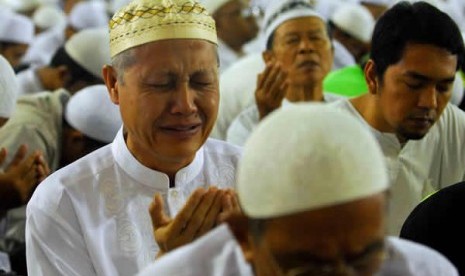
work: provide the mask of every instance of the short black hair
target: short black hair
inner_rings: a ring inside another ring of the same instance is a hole
[[[53,56],[49,65],[53,67],[58,67],[62,65],[65,65],[69,71],[72,78],[68,84],[68,86],[78,81],[84,81],[88,83],[102,83],[103,81],[99,78],[95,76],[81,66],[75,61],[70,57],[63,46],[58,49]]]
[[[377,76],[382,80],[385,72],[388,66],[395,64],[401,59],[405,49],[409,43],[425,44],[429,44],[446,50],[452,54],[457,56],[458,61],[457,65],[457,69],[462,68],[464,55],[465,52],[463,39],[460,31],[455,22],[447,15],[428,3],[422,2],[411,3],[403,1],[398,3],[384,13],[379,19],[375,27],[372,38],[372,44],[370,57],[374,62]]]

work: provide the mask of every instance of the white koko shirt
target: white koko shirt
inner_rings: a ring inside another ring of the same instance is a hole
[[[210,138],[199,151],[191,164],[177,172],[175,179],[175,188],[169,188],[169,179],[167,175],[144,166],[135,159],[126,146],[121,129],[113,143],[94,152],[51,175],[37,189],[28,205],[27,212],[26,238],[28,271],[29,275],[87,275],[133,275],[153,261],[158,251],[154,238],[148,209],[155,193],[160,192],[165,200],[165,204],[171,216],[176,215],[194,189],[201,187],[216,186],[220,188],[233,188],[235,184],[235,172],[241,149]]]
[[[387,164],[390,181],[389,226],[388,233],[397,236],[406,218],[417,204],[425,197],[442,188],[464,180],[465,172],[465,146],[464,142],[465,128],[465,113],[452,104],[448,104],[439,119],[424,138],[419,140],[410,140],[402,147],[394,133],[383,133],[371,127],[346,98],[330,104],[348,112],[360,120],[374,135],[381,147]]]

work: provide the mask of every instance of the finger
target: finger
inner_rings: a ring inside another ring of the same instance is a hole
[[[201,236],[216,226],[218,219],[223,207],[223,201],[225,196],[228,196],[226,191],[219,191],[205,217],[202,224],[199,229],[195,235],[197,237]]]
[[[216,197],[221,196],[221,192],[215,187],[210,187],[208,191],[201,202],[197,207],[194,212],[187,224],[183,232],[183,236],[193,239],[197,233],[200,229],[204,222],[208,213],[213,206],[214,202],[216,202]]]
[[[7,152],[5,148],[1,148],[0,151],[0,165],[2,165],[6,158],[7,154]]]
[[[202,202],[204,195],[208,192],[203,188],[198,188],[193,192],[189,198],[186,203],[173,220],[172,227],[173,232],[176,233],[181,233],[188,222],[191,219],[192,215],[197,208],[200,203],[201,202]]]
[[[20,164],[24,159],[27,153],[28,149],[26,145],[24,144],[22,144],[18,149],[15,154],[12,160],[9,165],[8,164],[7,170],[11,168]]]
[[[40,170],[40,174],[38,176],[40,180],[39,182],[43,181],[50,173],[51,171],[49,167],[42,154],[43,153],[38,152],[35,161],[36,159],[36,164]]]
[[[264,82],[267,78],[273,68],[273,63],[269,63],[271,64],[266,64],[265,70],[262,73],[258,74],[257,81],[257,89],[263,88]]]
[[[34,171],[34,175],[35,173],[35,158],[36,158],[34,154],[31,154],[24,160],[19,163],[13,168],[10,170],[13,172],[19,176],[19,177],[23,177],[31,171]]]
[[[281,102],[285,95],[287,89],[283,89],[283,84],[286,83],[287,75],[284,71],[279,68],[277,72],[276,76],[273,82],[270,84],[269,93],[271,99]]]
[[[152,222],[152,223],[154,230],[155,230],[169,223],[169,219],[166,215],[164,211],[164,204],[162,196],[158,193],[156,193],[152,202],[149,207],[149,211]]]
[[[275,83],[279,73],[280,73],[280,66],[278,65],[274,65],[270,73],[266,77],[264,81],[263,88],[263,89],[265,92],[265,93],[269,94],[271,89],[272,89],[274,83]]]

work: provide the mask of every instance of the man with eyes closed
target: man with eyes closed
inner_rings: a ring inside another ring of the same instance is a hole
[[[376,25],[372,39],[372,47],[371,56],[364,70],[369,92],[361,97],[334,103],[338,108],[342,108],[358,118],[373,132],[381,146],[388,166],[391,188],[389,234],[398,235],[402,225],[407,216],[422,199],[437,190],[464,180],[465,170],[465,147],[463,141],[465,130],[465,114],[449,102],[456,72],[463,64],[464,46],[460,31],[451,18],[434,7],[424,2],[410,3],[402,2],[397,4],[380,17]]]
[[[323,80],[330,71],[333,63],[333,49],[330,35],[325,19],[312,8],[308,1],[300,0],[278,0],[270,2],[265,12],[264,25],[266,48],[262,55],[266,65],[265,69],[258,77],[255,98],[256,104],[242,111],[231,124],[227,132],[227,141],[239,145],[243,145],[256,125],[270,113],[279,108],[290,103],[308,101],[330,101],[336,98],[323,93]]]
[[[158,255],[190,242],[215,227],[227,212],[236,208],[234,193],[229,189],[234,187],[236,165],[240,155],[240,149],[219,141],[207,139],[216,119],[219,99],[218,82],[217,39],[214,20],[199,3],[189,0],[134,0],[115,14],[110,23],[110,45],[112,64],[103,67],[103,75],[111,100],[120,107],[123,126],[112,144],[85,157],[52,175],[36,193],[28,207],[27,238],[28,270],[30,275],[134,275]],[[147,210],[155,194],[155,232]]]

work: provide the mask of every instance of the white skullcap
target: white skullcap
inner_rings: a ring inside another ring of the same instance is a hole
[[[109,4],[109,8],[112,13],[113,14],[117,12],[119,10],[124,6],[125,6],[131,2],[131,0],[112,0]]]
[[[110,21],[110,40],[111,56],[113,57],[126,50],[137,46],[156,41],[172,39],[199,39],[208,41],[217,45],[217,38],[215,22],[202,5],[193,0],[165,0],[161,1],[145,0],[134,0],[115,14]]]
[[[314,10],[311,5],[307,1],[303,0],[276,0],[271,2],[265,11],[264,20],[265,43],[267,43],[271,35],[280,25],[289,20],[305,17],[315,17],[319,18],[324,22],[326,22],[326,19]]]
[[[0,42],[8,42],[20,44],[25,44],[29,45],[32,41],[34,37],[34,25],[31,20],[27,17],[13,12],[2,12],[2,17],[0,27]]]
[[[212,15],[219,9],[224,5],[233,0],[201,0],[201,2],[208,12],[209,13]]]
[[[63,10],[53,5],[43,5],[36,10],[31,18],[36,26],[42,29],[48,29],[55,26],[62,25],[66,23],[66,15]]]
[[[109,44],[108,45],[109,37],[108,28],[89,28],[81,31],[73,35],[65,44],[65,51],[75,62],[90,73],[99,78],[102,79],[102,67],[106,64],[111,64]]]
[[[0,0],[0,3],[6,6],[12,10],[16,12],[25,12],[30,11],[38,7],[40,3],[39,2],[38,0]]]
[[[93,28],[107,26],[109,19],[107,12],[107,7],[105,2],[95,1],[86,1],[84,2],[78,2],[72,9],[70,13],[68,18],[68,22],[73,28],[77,30],[81,30],[89,28]]]
[[[110,143],[114,138],[122,125],[122,121],[118,106],[113,103],[110,99],[107,89],[105,85],[92,85],[94,86],[89,86],[79,91],[71,97],[66,107],[65,114],[66,121],[74,128],[90,138],[103,142]]]
[[[0,55],[0,117],[5,118],[9,118],[13,112],[16,105],[17,94],[19,89],[19,86],[17,82],[16,76],[10,64],[4,57]]]
[[[239,165],[238,174],[238,197],[245,214],[252,218],[273,218],[350,202],[380,193],[388,188],[388,176],[383,154],[376,140],[365,126],[352,115],[320,103],[306,103],[287,106],[266,117],[257,127],[245,145],[244,153]]]
[[[356,4],[347,4],[338,8],[335,12],[331,17],[331,21],[340,29],[357,39],[361,41],[366,43],[370,42],[371,38],[374,28],[375,24],[375,20],[372,15],[368,9],[360,5]]]

